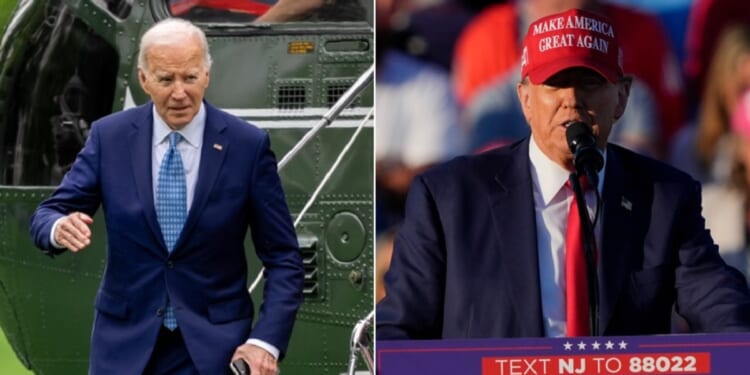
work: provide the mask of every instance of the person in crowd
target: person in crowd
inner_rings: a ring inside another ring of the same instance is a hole
[[[397,2],[386,0],[378,0],[376,4],[378,15],[377,39],[376,116],[377,121],[375,149],[376,163],[376,185],[377,231],[380,235],[399,223],[402,216],[406,193],[413,177],[430,166],[461,154],[465,149],[464,135],[458,123],[458,110],[453,95],[448,71],[437,63],[418,58],[399,47],[404,36],[399,32],[397,23],[405,18],[404,14],[413,10],[407,2]]]
[[[747,220],[745,211],[746,193],[744,175],[745,164],[742,159],[742,136],[733,130],[732,113],[741,113],[742,94],[750,88],[750,25],[736,24],[725,29],[724,34],[720,36],[716,50],[711,60],[696,120],[688,124],[678,133],[671,151],[670,160],[673,165],[689,173],[703,184],[703,212],[706,222],[726,261],[748,275],[746,225]]]
[[[686,81],[686,89],[689,108],[697,108],[702,100],[702,94],[707,91],[706,87],[711,61],[719,44],[719,40],[726,30],[737,24],[750,24],[750,2],[742,0],[696,0],[691,5],[685,39],[685,51],[686,55],[683,64],[683,68]]]
[[[750,274],[750,254],[748,236],[750,232],[750,213],[748,204],[750,195],[750,91],[746,91],[741,97],[734,108],[733,113],[730,117],[730,131],[719,142],[720,153],[714,163],[714,175],[721,178],[712,179],[703,184],[703,198],[704,206],[703,213],[706,219],[707,226],[711,231],[712,236],[720,247],[720,253],[727,263],[743,272],[747,279]]]
[[[727,174],[723,168],[726,155],[722,155],[725,136],[729,134],[730,126],[730,117],[742,93],[750,88],[750,25],[736,25],[726,30],[720,39],[718,47],[711,61],[707,79],[696,121],[685,126],[675,138],[670,155],[671,164],[687,172],[700,181],[726,180]]]

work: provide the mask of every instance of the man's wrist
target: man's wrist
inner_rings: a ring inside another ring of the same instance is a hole
[[[53,223],[50,233],[50,245],[55,248],[58,249],[62,249],[65,247],[60,245],[59,245],[55,239],[55,233],[57,228],[60,223],[65,217],[66,216],[63,216],[59,218]]]
[[[279,349],[272,345],[262,340],[253,338],[251,338],[246,341],[246,344],[249,344],[257,346],[265,350],[270,354],[277,360],[278,360],[280,352]]]

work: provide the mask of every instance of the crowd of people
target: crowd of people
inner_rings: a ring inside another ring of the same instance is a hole
[[[378,258],[390,259],[393,237],[402,222],[407,193],[415,175],[462,154],[479,154],[527,137],[530,130],[515,91],[521,77],[522,46],[528,25],[537,19],[572,8],[584,9],[607,16],[618,31],[624,75],[633,78],[626,110],[613,127],[609,141],[680,168],[702,184],[703,215],[725,261],[749,276],[750,242],[750,177],[747,122],[750,84],[750,3],[740,0],[703,0],[672,2],[671,9],[644,8],[641,2],[622,0],[518,0],[488,2],[476,0],[376,0],[378,45],[376,161],[378,182],[376,187]],[[378,262],[378,275],[382,275],[389,262]]]

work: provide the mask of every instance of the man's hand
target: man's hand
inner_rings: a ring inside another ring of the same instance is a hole
[[[73,252],[77,252],[87,247],[91,242],[91,237],[92,233],[89,227],[93,222],[92,217],[80,212],[74,212],[61,219],[55,229],[54,238],[58,245],[63,246]]]
[[[238,359],[243,359],[249,366],[251,371],[251,375],[276,375],[278,372],[277,361],[269,352],[257,346],[250,344],[243,344],[237,348],[232,358],[232,362]]]

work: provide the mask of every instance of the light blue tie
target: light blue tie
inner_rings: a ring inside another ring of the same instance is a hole
[[[171,132],[169,136],[169,149],[165,154],[160,167],[157,183],[156,198],[156,211],[157,217],[167,249],[171,253],[185,223],[187,214],[187,206],[185,174],[180,153],[176,146],[183,138],[178,132]],[[172,331],[177,327],[177,323],[172,306],[168,303],[166,307],[163,325]]]

